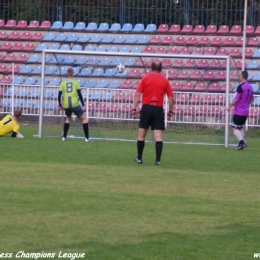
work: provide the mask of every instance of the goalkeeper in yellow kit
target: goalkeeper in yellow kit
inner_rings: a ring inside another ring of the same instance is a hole
[[[73,112],[77,117],[81,119],[83,125],[83,129],[85,136],[85,141],[89,143],[89,135],[88,120],[84,111],[86,108],[84,102],[84,100],[81,93],[80,86],[78,80],[77,80],[73,78],[74,74],[72,68],[67,69],[67,79],[61,82],[59,91],[58,96],[59,109],[61,110],[65,109],[66,118],[63,129],[63,133],[62,140],[65,141],[67,137],[67,133],[71,122],[71,117]],[[79,99],[82,104],[82,108],[79,104]]]
[[[23,112],[19,109],[15,110],[13,115],[6,115],[0,122],[0,137],[3,136],[7,135],[11,133],[11,137],[22,138],[23,138],[23,135],[19,133],[20,126],[18,122],[20,120],[22,113]]]

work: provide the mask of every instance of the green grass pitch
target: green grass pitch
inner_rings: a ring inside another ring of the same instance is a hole
[[[0,182],[0,253],[11,252],[15,255],[18,251],[33,252],[65,253],[84,252],[86,260],[95,259],[99,260],[120,259],[165,259],[184,260],[188,259],[207,260],[253,259],[255,253],[260,252],[260,229],[259,225],[260,207],[260,194],[259,190],[260,176],[259,151],[260,142],[257,137],[249,138],[247,149],[237,152],[234,147],[170,144],[164,144],[161,166],[154,166],[155,153],[153,142],[146,142],[142,165],[135,164],[136,142],[104,141],[96,141],[87,144],[81,139],[69,139],[63,143],[60,138],[44,139],[33,138],[35,130],[25,126],[22,132],[26,139],[15,139],[8,137],[0,138],[1,161]]]

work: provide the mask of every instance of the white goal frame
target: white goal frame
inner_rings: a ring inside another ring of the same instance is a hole
[[[143,53],[135,53],[111,52],[105,51],[107,52],[96,52],[78,51],[74,51],[54,50],[44,49],[42,52],[42,63],[41,80],[40,99],[40,103],[39,122],[38,137],[40,138],[42,137],[43,119],[44,85],[44,75],[46,62],[45,64],[45,58],[46,54],[61,54],[80,55],[103,56],[136,57],[145,58],[143,57],[152,58],[175,58],[180,59],[184,58],[189,59],[211,59],[226,60],[226,86],[225,104],[229,104],[229,96],[230,92],[229,88],[230,84],[230,63],[231,59],[230,56],[210,55],[187,55],[175,54],[177,55],[169,54]],[[229,124],[230,126],[229,118],[230,120],[229,114],[227,110],[225,110],[224,144],[225,148],[229,146],[229,133],[230,129]],[[166,128],[167,126],[167,117],[166,119]]]

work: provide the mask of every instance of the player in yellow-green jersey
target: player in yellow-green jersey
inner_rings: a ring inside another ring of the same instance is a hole
[[[18,122],[20,120],[22,113],[23,112],[19,109],[18,109],[16,110],[15,110],[13,115],[6,115],[0,122],[0,136],[4,136],[9,134],[12,133],[11,136],[12,137],[23,137],[19,132],[20,126]]]
[[[59,109],[61,110],[65,109],[66,118],[63,129],[63,135],[62,140],[65,141],[67,137],[67,133],[71,122],[71,118],[73,112],[77,117],[81,119],[83,125],[83,129],[85,136],[85,141],[89,143],[89,135],[88,120],[84,111],[86,110],[83,97],[82,96],[79,83],[76,79],[73,78],[74,74],[72,68],[67,69],[67,79],[62,81],[60,85],[60,87],[58,95]],[[77,100],[80,100],[82,107],[79,105],[79,101]]]

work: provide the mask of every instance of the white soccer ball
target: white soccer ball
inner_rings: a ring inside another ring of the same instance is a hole
[[[116,67],[118,73],[123,73],[125,70],[125,66],[122,64],[117,65],[117,69]]]

